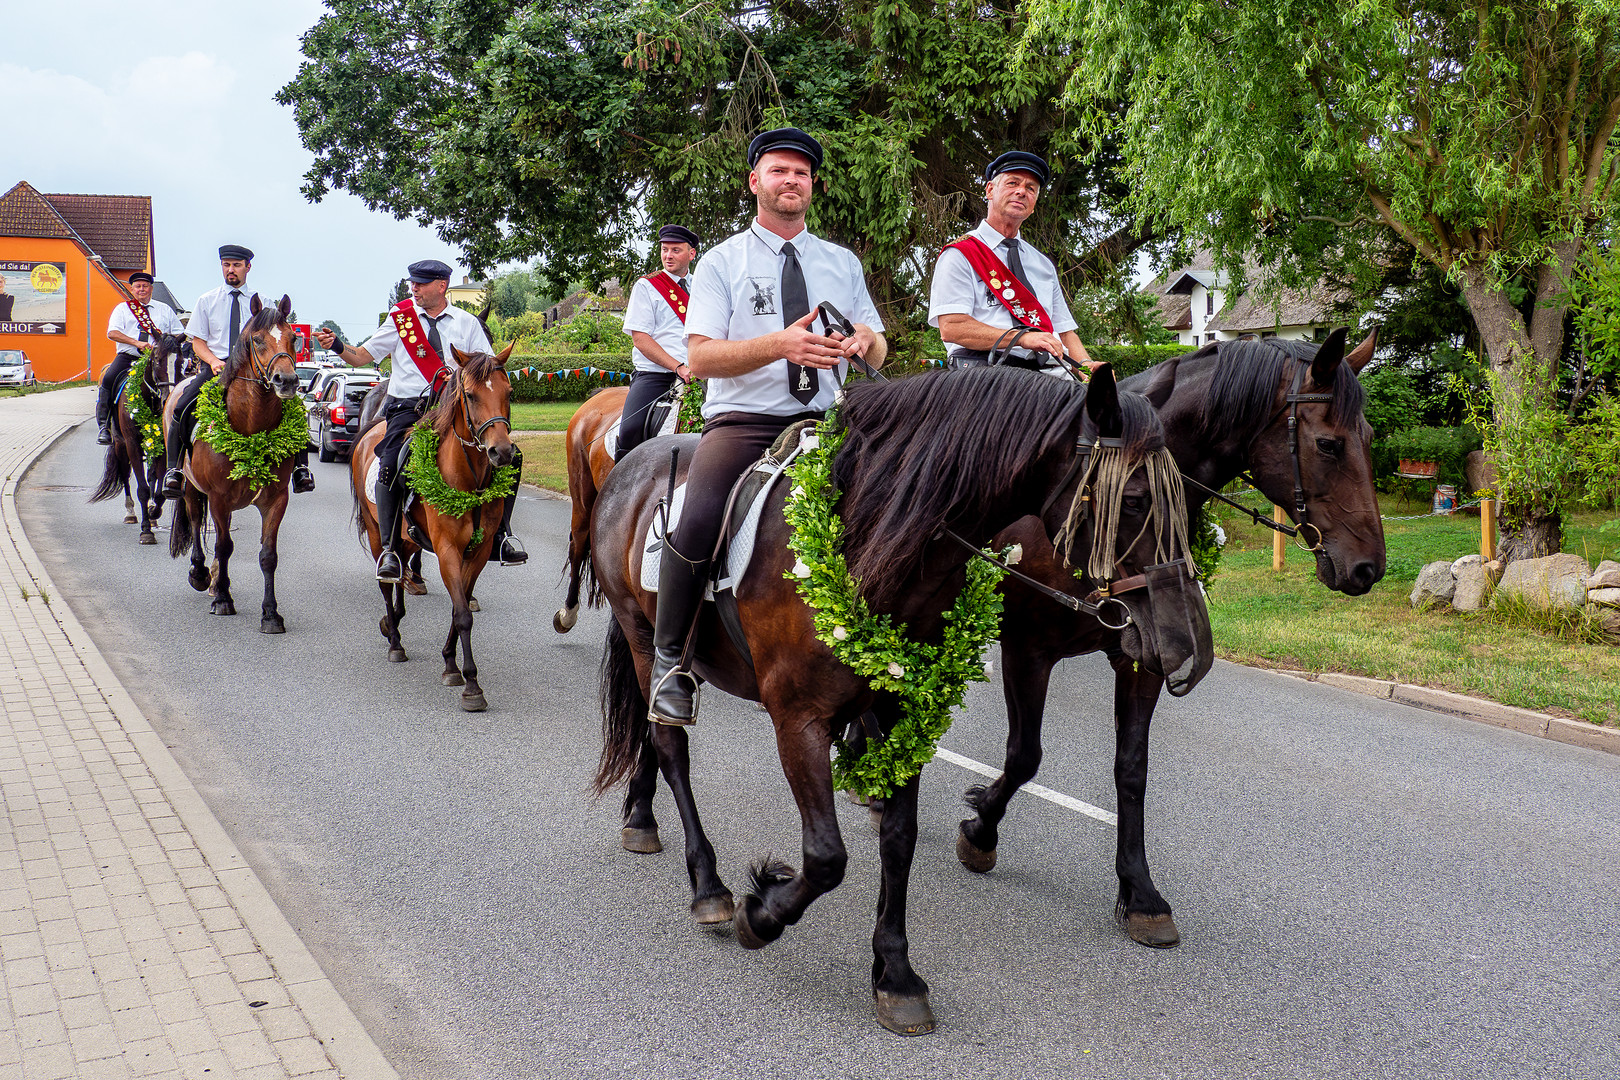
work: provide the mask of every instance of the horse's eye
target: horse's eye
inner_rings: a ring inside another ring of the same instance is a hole
[[[1342,438],[1336,438],[1320,437],[1315,441],[1320,452],[1326,455],[1336,457],[1341,456],[1344,450],[1345,443]]]
[[[1135,495],[1129,495],[1122,498],[1122,504],[1126,510],[1134,514],[1143,512],[1147,506],[1147,501],[1144,497]]]

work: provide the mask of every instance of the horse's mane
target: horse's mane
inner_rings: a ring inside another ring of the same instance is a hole
[[[1011,368],[988,367],[920,375],[890,382],[862,383],[849,388],[839,416],[846,436],[834,465],[834,480],[842,494],[838,511],[845,525],[845,556],[869,603],[880,610],[888,609],[921,568],[927,541],[945,526],[973,535],[984,532],[992,513],[1032,481],[1031,468],[1046,456],[1074,442],[1086,399],[1082,386]]]
[[[264,304],[258,313],[253,315],[232,347],[221,377],[221,384],[228,387],[242,365],[251,363],[251,335],[287,325],[287,318],[276,304]]]
[[[462,382],[480,382],[489,378],[495,373],[504,370],[504,363],[497,357],[485,352],[462,353],[465,361],[445,387],[436,406],[423,417],[442,440],[450,435],[453,427],[456,402],[459,396],[455,391]]]
[[[1209,390],[1199,408],[1200,434],[1205,437],[1222,435],[1234,431],[1256,431],[1270,416],[1279,386],[1286,378],[1291,385],[1296,362],[1312,360],[1321,346],[1308,342],[1272,338],[1256,340],[1226,340],[1208,344],[1182,361],[1197,359],[1215,353],[1216,365]],[[1356,423],[1365,402],[1365,390],[1348,363],[1341,361],[1333,382],[1328,422],[1342,427]]]

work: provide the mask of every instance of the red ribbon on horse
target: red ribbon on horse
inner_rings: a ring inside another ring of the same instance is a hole
[[[689,293],[665,272],[661,271],[653,275],[649,275],[646,279],[667,302],[683,324],[686,320],[687,305],[689,301]]]
[[[969,235],[947,244],[946,249],[953,248],[961,252],[995,298],[1009,311],[1017,322],[1035,329],[1050,332],[1054,331],[1052,319],[1030,289],[1010,271],[989,246],[977,237]]]

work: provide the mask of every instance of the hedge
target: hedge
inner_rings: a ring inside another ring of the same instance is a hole
[[[1397,432],[1374,442],[1371,448],[1375,481],[1386,486],[1397,471],[1401,460],[1436,462],[1439,467],[1436,482],[1454,484],[1462,492],[1465,482],[1465,467],[1468,454],[1482,447],[1481,435],[1472,426],[1456,427],[1416,427]]]

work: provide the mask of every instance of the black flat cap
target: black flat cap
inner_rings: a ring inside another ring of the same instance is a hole
[[[753,139],[748,149],[748,163],[752,169],[764,154],[771,151],[789,150],[802,154],[810,160],[813,172],[819,172],[823,162],[823,149],[817,140],[800,129],[789,127],[763,132]]]
[[[1010,151],[994,159],[987,167],[984,179],[986,184],[1002,173],[1010,171],[1023,171],[1031,173],[1044,188],[1049,178],[1049,169],[1046,161],[1036,154],[1022,151]]]
[[[152,274],[144,272],[138,271],[131,274],[129,278],[129,283],[132,284],[140,282],[154,283],[154,278]]]
[[[683,226],[674,224],[668,224],[661,227],[658,234],[658,240],[661,242],[679,243],[683,242],[696,247],[700,238],[695,232]]]
[[[239,245],[229,244],[221,246],[218,250],[220,260],[236,260],[251,261],[254,254],[250,249]]]
[[[437,280],[443,280],[448,281],[452,275],[452,268],[443,262],[436,260],[425,260],[409,264],[408,275],[410,280],[417,283],[425,283]]]

